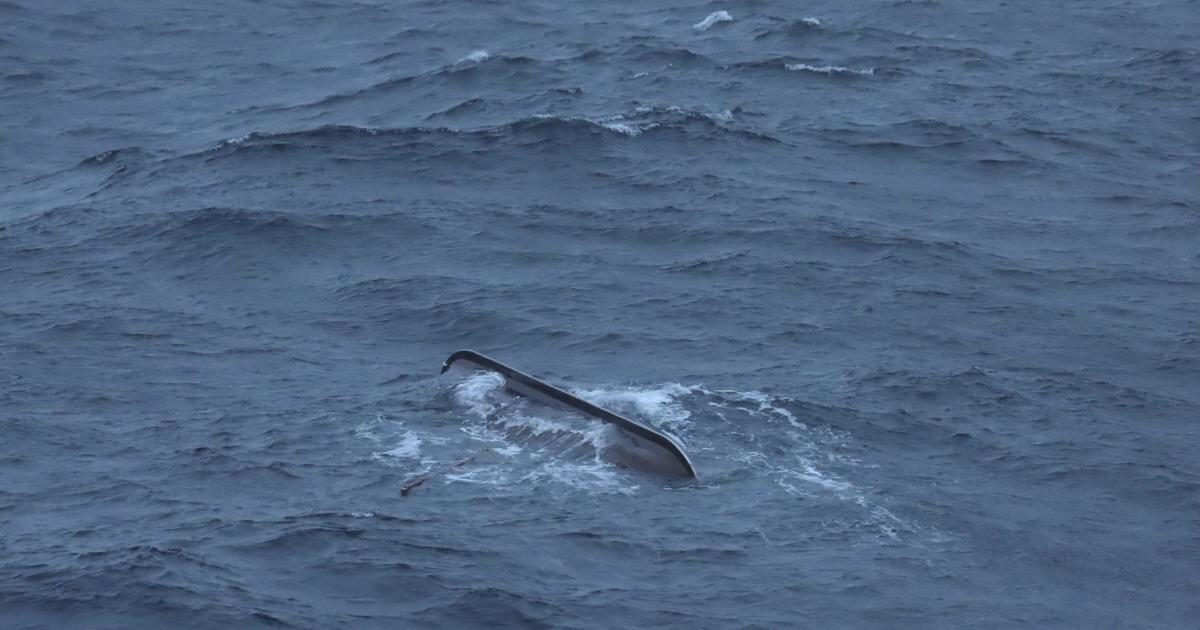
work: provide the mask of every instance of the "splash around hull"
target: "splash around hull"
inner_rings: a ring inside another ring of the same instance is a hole
[[[453,367],[492,371],[504,377],[506,390],[545,404],[566,408],[611,425],[617,429],[618,439],[610,457],[618,464],[625,467],[693,478],[697,476],[694,467],[678,443],[671,437],[650,427],[598,406],[484,355],[470,350],[460,350],[452,354],[443,362],[441,373],[445,373]]]

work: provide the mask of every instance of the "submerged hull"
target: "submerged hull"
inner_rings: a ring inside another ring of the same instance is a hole
[[[443,361],[442,374],[456,366],[495,372],[505,377],[505,388],[514,393],[549,405],[567,408],[611,425],[617,429],[618,441],[609,455],[619,465],[633,468],[695,478],[697,472],[680,446],[669,436],[655,429],[598,406],[486,356],[470,350],[459,350]]]

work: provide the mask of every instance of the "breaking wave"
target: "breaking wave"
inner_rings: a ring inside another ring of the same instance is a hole
[[[726,10],[718,10],[710,14],[691,28],[699,32],[707,31],[715,25],[726,22],[733,22],[732,16]]]
[[[831,76],[835,75],[848,76],[872,76],[876,73],[874,68],[856,69],[837,66],[826,65],[818,66],[802,63],[791,63],[784,66],[787,70],[795,72],[804,72],[827,75]]]

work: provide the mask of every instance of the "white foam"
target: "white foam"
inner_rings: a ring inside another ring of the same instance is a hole
[[[471,52],[456,62],[456,64],[479,63],[487,60],[490,58],[490,54],[486,50],[480,49]]]
[[[576,389],[572,392],[584,399],[604,407],[610,407],[619,412],[629,410],[654,424],[679,425],[687,424],[691,413],[677,402],[677,398],[695,390],[677,383],[669,383],[653,388],[628,388]]]
[[[723,110],[708,113],[702,112],[690,111],[678,106],[669,106],[664,111],[688,118],[695,117],[703,117],[718,123],[732,121],[733,115],[730,110]],[[650,113],[656,110],[651,106],[642,105],[634,110],[638,113]]]
[[[885,539],[896,539],[904,532],[916,533],[919,529],[870,499],[871,491],[858,486],[843,475],[830,471],[827,467],[843,470],[862,467],[861,463],[852,457],[836,452],[833,447],[845,441],[845,434],[825,427],[810,427],[800,422],[786,409],[779,406],[779,400],[761,392],[726,390],[710,391],[697,386],[696,391],[722,399],[708,402],[709,407],[769,418],[783,418],[797,428],[774,433],[785,439],[792,457],[785,459],[758,449],[753,438],[743,443],[747,446],[726,451],[729,458],[755,473],[771,479],[784,492],[792,496],[822,500],[833,499],[854,504],[862,508],[862,522],[878,531]],[[743,430],[735,418],[732,431]]]
[[[581,119],[610,131],[630,137],[636,137],[647,131],[658,127],[664,124],[659,115],[655,120],[657,114],[667,113],[686,118],[702,117],[719,124],[730,123],[734,118],[733,112],[727,109],[713,112],[704,112],[690,111],[678,106],[671,106],[664,108],[644,104],[636,106],[631,114],[616,114],[600,118],[587,118]],[[549,115],[537,115],[536,118],[557,118]]]
[[[820,470],[810,461],[803,457],[797,457],[798,467],[772,467],[770,471],[776,478],[776,483],[790,494],[812,498],[818,496],[809,490],[815,488],[834,495],[841,500],[853,503],[866,511],[866,521],[889,539],[897,539],[900,531],[918,533],[917,527],[894,514],[882,506],[870,500],[866,492],[850,482]],[[803,481],[807,488],[797,486],[794,481]]]
[[[640,127],[636,123],[625,121],[623,116],[618,115],[605,119],[595,120],[591,122],[611,131],[625,135],[629,137],[635,137],[641,134],[647,127]]]
[[[786,492],[794,496],[799,496],[807,498],[812,498],[816,496],[813,493],[803,488],[801,488],[789,482],[784,477],[777,477],[775,481],[778,486],[782,488]]]
[[[549,480],[573,488],[591,491],[610,492],[625,494],[634,494],[640,486],[628,482],[628,476],[621,474],[612,467],[597,460],[584,463],[564,461],[550,461],[524,476],[521,480],[525,482],[532,481]]]
[[[376,431],[377,427],[384,422],[384,416],[377,414],[373,421],[366,421],[355,427],[355,435],[361,438],[367,439],[377,444],[381,442],[381,438]]]
[[[510,464],[475,464],[455,469],[441,476],[448,482],[503,488],[511,488],[517,491],[527,492],[534,486],[549,484],[593,492],[633,494],[640,486],[632,482],[632,478],[596,457],[582,461],[562,460],[547,458],[538,461],[532,470],[519,471]]]
[[[399,444],[390,450],[384,452],[381,454],[391,457],[405,459],[416,459],[420,454],[421,446],[423,441],[418,435],[411,431],[406,431],[403,435]]]
[[[617,114],[601,118],[566,118],[545,114],[536,114],[534,119],[550,119],[572,121],[582,121],[630,137],[636,137],[646,130],[655,127],[658,123],[650,123],[631,120],[621,114]]]
[[[733,113],[727,109],[708,114],[708,117],[715,122],[724,123],[732,122],[733,118]]]
[[[697,391],[711,395],[716,395],[726,398],[731,398],[742,401],[756,403],[758,408],[750,413],[758,415],[774,414],[785,419],[793,426],[797,428],[809,428],[805,424],[797,420],[794,415],[788,410],[773,404],[775,399],[765,393],[753,391],[720,390],[712,391],[697,389]],[[710,402],[712,406],[732,408],[726,405]]]
[[[801,23],[807,26],[813,27],[817,27],[821,26],[821,21],[814,17],[805,17],[801,19]]]
[[[441,475],[446,481],[480,485],[499,486],[506,486],[510,484],[510,476],[504,468],[497,466],[488,466],[476,465],[462,467]]]
[[[696,31],[701,32],[706,31],[716,24],[724,22],[733,22],[732,16],[726,10],[720,10],[712,13],[703,20],[692,27]]]
[[[869,520],[883,533],[892,539],[898,538],[897,532],[901,530],[916,533],[916,528],[911,524],[898,517],[885,508],[871,501],[860,495],[856,498],[855,503],[868,510]]]
[[[532,435],[538,435],[564,433],[580,433],[576,428],[560,420],[536,415],[514,414],[504,414],[496,419],[497,423],[509,429],[528,429]]]
[[[800,479],[835,492],[845,492],[855,489],[851,483],[837,479],[824,473],[816,468],[809,462],[803,460],[801,470],[792,471],[793,475]]]
[[[427,441],[433,443],[445,443],[445,438],[430,437],[425,438],[413,431],[404,428],[404,423],[397,420],[391,420],[378,413],[374,419],[362,423],[355,428],[356,436],[369,440],[375,444],[388,449],[374,452],[371,456],[373,460],[389,465],[397,465],[397,460],[413,460],[420,459],[422,445]],[[394,441],[398,436],[398,442]]]
[[[610,425],[580,418],[575,413],[501,395],[504,379],[495,373],[480,372],[470,375],[454,387],[455,400],[469,408],[476,420],[463,423],[459,429],[474,439],[494,444],[493,451],[507,459],[521,458],[525,463],[514,467],[512,463],[473,465],[444,474],[446,481],[494,486],[528,486],[530,480],[598,492],[632,493],[639,487],[604,455],[607,450],[616,446],[615,429]],[[603,388],[578,392],[584,398],[601,404],[634,411],[657,422],[684,422],[690,414],[675,401],[675,397],[691,390],[678,384],[649,388]],[[408,442],[394,448],[403,456]]]
[[[485,423],[473,423],[469,424],[465,424],[459,429],[464,433],[477,440],[505,445],[503,448],[509,448],[514,449],[513,454],[521,452],[521,448],[515,445],[511,445],[505,440],[505,436],[502,431],[497,431],[495,427]]]
[[[481,417],[486,417],[498,407],[492,394],[504,386],[505,378],[496,372],[486,371],[481,371],[472,374],[456,385],[454,395],[457,401],[466,406],[475,414]]]
[[[874,68],[860,69],[854,69],[838,66],[816,66],[800,63],[794,64],[785,64],[785,68],[790,71],[805,72],[829,75],[848,75],[871,76],[874,74]]]
[[[589,444],[597,451],[606,447],[609,442],[606,436],[607,425],[593,422],[581,422],[570,413],[530,403],[527,399],[499,396],[504,384],[504,377],[494,372],[479,372],[466,378],[456,386],[454,395],[458,402],[468,407],[480,421],[462,423],[460,430],[478,440],[497,444],[497,452],[510,457],[530,449],[535,452],[571,442],[576,445]]]
[[[224,140],[217,145],[214,149],[219,149],[230,146],[236,146],[244,143],[251,139],[253,133],[247,134],[237,137]]]

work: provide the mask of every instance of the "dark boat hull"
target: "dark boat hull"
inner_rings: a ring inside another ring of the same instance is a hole
[[[514,393],[550,405],[564,407],[609,424],[618,429],[617,443],[611,451],[611,456],[618,465],[645,470],[696,478],[695,469],[681,447],[669,436],[652,428],[589,402],[484,355],[470,350],[461,350],[452,354],[443,362],[442,373],[457,365],[494,372],[504,376],[506,388]]]

